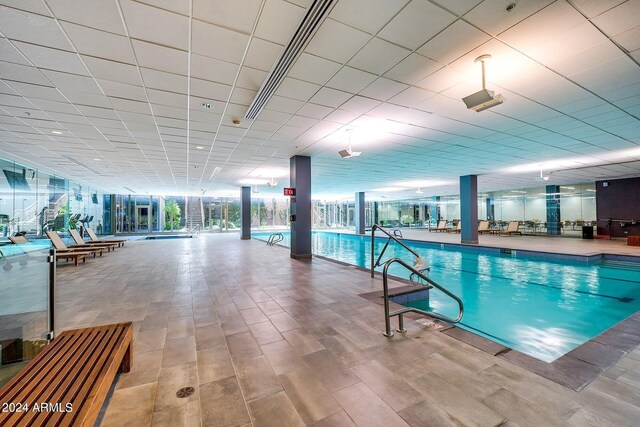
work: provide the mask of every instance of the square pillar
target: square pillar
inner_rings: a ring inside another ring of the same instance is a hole
[[[546,209],[547,235],[560,235],[561,233],[560,199],[560,187],[557,185],[546,185]]]
[[[462,225],[461,226],[461,242],[465,243],[478,244],[478,217],[477,194],[477,176],[475,175],[460,176],[460,209]]]
[[[241,189],[241,239],[246,240],[251,239],[251,187],[243,186]]]
[[[356,234],[365,235],[365,192],[355,192],[355,230]]]
[[[291,219],[290,223],[291,235],[291,251],[290,256],[294,259],[309,259],[312,257],[311,248],[311,234],[312,220],[311,213],[312,209],[311,196],[311,159],[307,156],[294,156],[290,158],[290,186],[295,189],[295,195],[291,199]]]

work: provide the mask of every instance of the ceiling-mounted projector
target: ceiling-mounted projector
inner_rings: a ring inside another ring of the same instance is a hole
[[[348,158],[357,157],[361,155],[361,152],[355,151],[350,150],[352,149],[346,149],[339,151],[339,155],[340,154],[342,158]]]
[[[466,104],[467,108],[479,112],[503,103],[503,97],[499,94],[494,96],[494,91],[490,91],[486,89],[485,70],[485,61],[490,59],[492,55],[485,54],[476,58],[475,62],[481,62],[482,70],[482,90],[463,98],[464,103]]]
[[[534,181],[540,182],[544,182],[549,180],[551,176],[547,175],[543,175],[543,171],[541,169],[540,171],[540,175],[534,178]]]
[[[482,89],[482,90],[463,98],[464,103],[466,104],[467,108],[479,112],[503,103],[503,97],[499,94],[494,96],[494,91],[490,91],[486,89]]]

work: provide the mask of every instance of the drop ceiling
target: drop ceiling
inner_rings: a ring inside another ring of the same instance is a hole
[[[339,0],[255,121],[243,116],[310,5],[310,0],[229,0],[29,0],[0,0],[0,156],[66,176],[109,192],[128,193],[124,186],[140,193],[189,194],[236,192],[241,182],[264,182],[262,194],[279,193],[287,181],[289,158],[294,155],[312,156],[313,192],[319,197],[340,197],[358,191],[389,194],[399,196],[414,194],[418,183],[426,195],[456,193],[460,175],[478,174],[481,191],[535,186],[541,168],[557,184],[640,175],[640,0],[516,1],[512,12],[506,10],[511,1]],[[473,60],[483,53],[494,57],[487,67],[487,88],[503,95],[505,103],[480,113],[467,110],[461,98],[481,89],[480,68]],[[337,151],[347,148],[347,129],[351,129],[353,149],[364,153],[358,158],[341,159]],[[274,176],[279,187],[269,190],[266,184]]]

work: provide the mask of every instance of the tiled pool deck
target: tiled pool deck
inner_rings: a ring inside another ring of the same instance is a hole
[[[59,329],[134,320],[134,363],[131,373],[120,375],[101,425],[221,425],[285,426],[290,425],[336,426],[340,425],[383,426],[406,425],[577,425],[636,425],[640,417],[640,348],[628,348],[622,358],[579,392],[528,371],[504,357],[496,356],[439,331],[427,319],[406,320],[407,334],[387,339],[382,334],[384,323],[381,306],[358,296],[381,289],[380,278],[371,279],[364,271],[318,258],[308,262],[290,260],[288,249],[267,246],[260,240],[239,241],[239,235],[202,235],[197,239],[174,241],[131,241],[127,246],[81,266],[61,266],[58,271],[57,320]],[[176,399],[175,392],[183,386],[194,386],[197,393],[185,399]],[[492,237],[525,245],[529,237]],[[633,325],[623,333],[638,336],[640,329]],[[553,239],[552,250],[559,250],[558,239]],[[455,241],[458,236],[437,236]]]

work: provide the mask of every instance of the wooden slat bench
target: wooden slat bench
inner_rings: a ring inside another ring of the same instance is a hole
[[[67,331],[63,332],[0,390],[0,426],[93,426],[107,396],[117,372],[129,372],[132,361],[132,350],[133,328],[130,322]]]

